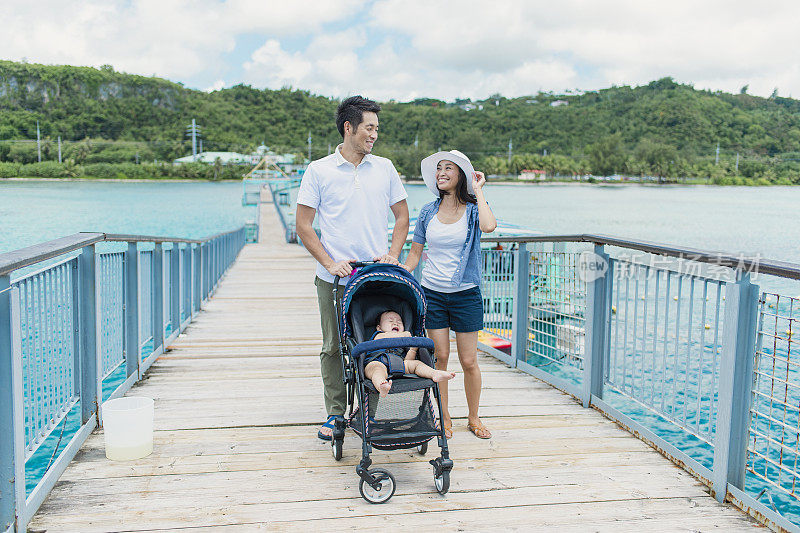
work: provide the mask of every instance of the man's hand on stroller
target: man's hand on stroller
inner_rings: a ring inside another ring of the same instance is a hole
[[[352,273],[353,269],[349,263],[356,261],[351,259],[352,260],[346,260],[333,263],[325,267],[331,275],[340,277],[340,278],[349,276]]]
[[[375,257],[373,260],[377,262],[386,263],[395,265],[399,265],[400,264],[397,258],[396,258],[388,253],[378,257]]]

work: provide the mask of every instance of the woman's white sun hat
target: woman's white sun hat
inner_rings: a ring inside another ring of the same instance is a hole
[[[474,195],[472,184],[474,169],[468,157],[458,150],[452,150],[450,151],[441,151],[433,154],[425,158],[421,161],[421,172],[424,182],[432,193],[439,198],[439,191],[437,185],[436,174],[437,166],[440,161],[446,160],[451,161],[457,165],[465,172],[468,193]]]

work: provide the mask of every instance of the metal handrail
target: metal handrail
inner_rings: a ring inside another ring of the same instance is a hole
[[[800,264],[768,259],[741,257],[710,251],[617,237],[599,234],[572,234],[568,235],[544,235],[508,237],[482,237],[480,242],[509,243],[531,243],[558,242],[591,243],[601,245],[610,245],[653,254],[684,259],[736,269],[741,269],[751,272],[756,271],[760,273],[795,279],[800,279]]]
[[[171,243],[202,244],[223,236],[229,235],[241,231],[241,227],[231,231],[219,233],[203,239],[192,239],[177,237],[98,233],[94,232],[81,232],[24,248],[0,254],[0,276],[7,275],[14,271],[82,248],[101,241],[112,242],[138,242]]]
[[[236,233],[245,227],[243,226],[236,229],[220,233],[201,239],[193,239],[176,237],[154,236],[133,235],[125,234],[105,234],[105,241],[114,242],[145,242],[164,243],[175,242],[179,243],[200,244],[213,240],[217,238]]]
[[[0,276],[4,276],[16,270],[80,249],[84,247],[104,240],[106,234],[100,233],[91,233],[81,232],[10,252],[0,254]]]

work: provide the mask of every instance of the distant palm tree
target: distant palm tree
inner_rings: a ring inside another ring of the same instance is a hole
[[[213,167],[213,180],[216,181],[220,179],[222,174],[223,167],[222,161],[220,157],[217,157],[214,162]]]

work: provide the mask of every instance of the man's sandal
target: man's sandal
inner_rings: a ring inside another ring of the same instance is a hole
[[[468,423],[468,429],[476,436],[481,439],[490,439],[492,436],[491,432],[486,427],[481,421],[476,424]]]
[[[330,428],[332,432],[334,427],[334,422],[337,416],[334,415],[330,415],[325,423],[321,424],[323,428]],[[332,440],[332,435],[327,435],[321,432],[323,431],[318,431],[318,438],[325,441],[328,441]]]

